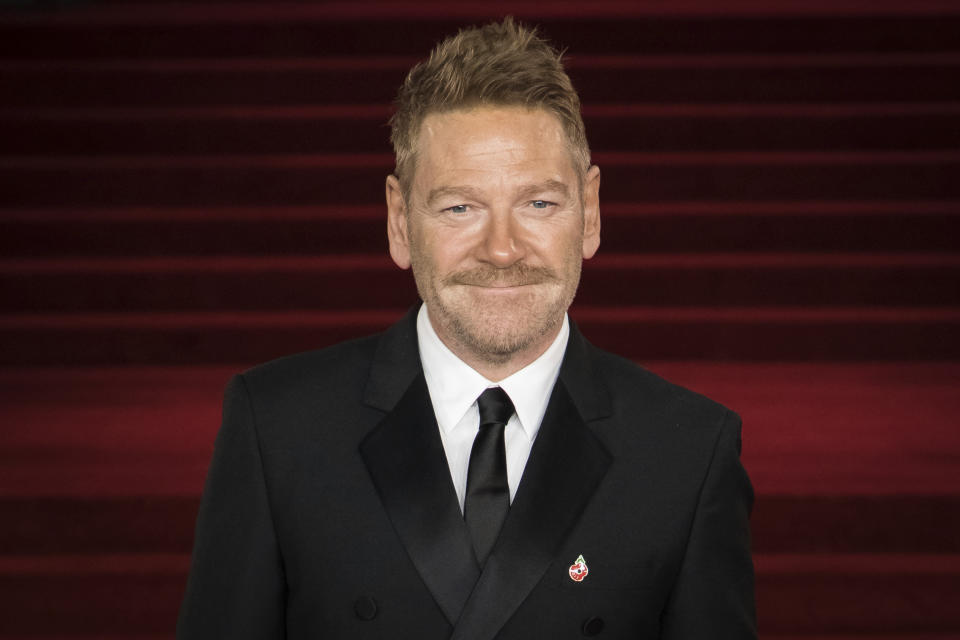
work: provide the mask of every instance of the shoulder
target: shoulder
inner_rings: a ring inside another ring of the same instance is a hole
[[[621,415],[641,415],[656,416],[673,425],[701,428],[705,426],[719,428],[724,422],[740,422],[737,414],[720,403],[702,394],[670,381],[630,360],[592,346],[589,348],[596,373],[609,391],[613,413]]]
[[[349,396],[347,389],[358,395],[368,374],[381,333],[348,341],[324,348],[285,356],[254,366],[238,375],[252,397],[260,399],[288,399],[305,394],[315,395],[319,392],[323,395],[338,394]]]
[[[350,449],[380,419],[381,414],[363,403],[363,395],[378,342],[378,334],[316,350],[289,355],[255,366],[234,376],[225,393],[225,412],[242,410],[252,425],[265,455],[269,458],[279,453],[296,456],[309,450],[315,453],[318,445],[326,450],[342,452]]]

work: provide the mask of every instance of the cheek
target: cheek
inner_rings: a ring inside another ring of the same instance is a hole
[[[423,250],[438,271],[447,271],[461,267],[467,261],[473,249],[479,240],[477,234],[468,229],[458,229],[441,228],[425,230],[422,246]]]
[[[442,277],[457,265],[456,256],[456,245],[451,239],[433,234],[425,234],[418,237],[417,241],[410,244],[414,247],[413,258],[419,271],[433,277]]]
[[[568,229],[564,232],[551,236],[544,236],[538,243],[538,252],[544,259],[557,268],[562,268],[569,271],[582,261],[582,235],[574,230]]]
[[[576,245],[579,249],[583,235],[583,215],[576,209],[563,209],[550,216],[525,216],[519,215],[515,219],[526,241],[555,253],[561,253],[570,247]]]

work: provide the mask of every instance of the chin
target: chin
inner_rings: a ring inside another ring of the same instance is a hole
[[[464,342],[468,344],[475,353],[497,360],[506,359],[514,354],[522,351],[531,346],[543,335],[543,331],[531,332],[529,326],[520,331],[513,327],[500,329],[489,327],[476,328],[472,331],[468,328],[458,336]]]
[[[450,313],[451,309],[447,306],[442,309],[443,315],[447,316],[447,326],[456,340],[479,356],[493,360],[503,360],[536,344],[560,325],[565,308],[558,300],[531,307],[523,304],[499,305],[495,308],[465,313]],[[539,313],[532,311],[539,308]]]

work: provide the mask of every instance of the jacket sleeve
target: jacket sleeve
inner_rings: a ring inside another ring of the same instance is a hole
[[[675,585],[661,619],[661,639],[666,640],[752,640],[757,637],[753,570],[749,518],[754,499],[753,488],[739,457],[741,448],[741,420],[735,413],[727,412],[719,433],[709,468],[702,486],[685,553]]]
[[[181,640],[229,638],[233,640],[256,639],[279,639],[285,637],[285,578],[268,497],[252,405],[243,377],[238,375],[231,380],[225,391],[222,424],[216,439],[212,461],[208,473],[196,525],[190,573],[177,624],[176,639]]]

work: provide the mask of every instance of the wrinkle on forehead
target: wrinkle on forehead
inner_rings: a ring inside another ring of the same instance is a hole
[[[542,109],[528,109],[521,107],[480,107],[463,110],[430,114],[424,121],[420,131],[418,171],[431,174],[431,181],[452,185],[463,183],[466,175],[496,175],[495,181],[501,184],[509,183],[519,173],[535,173],[549,166],[556,166],[556,154],[562,153],[579,180],[561,123],[555,115]],[[534,182],[563,182],[570,176],[556,175],[540,175]],[[513,118],[524,118],[524,127],[512,127]],[[501,136],[495,133],[498,127],[503,127],[505,133]],[[529,183],[528,175],[522,182]]]

